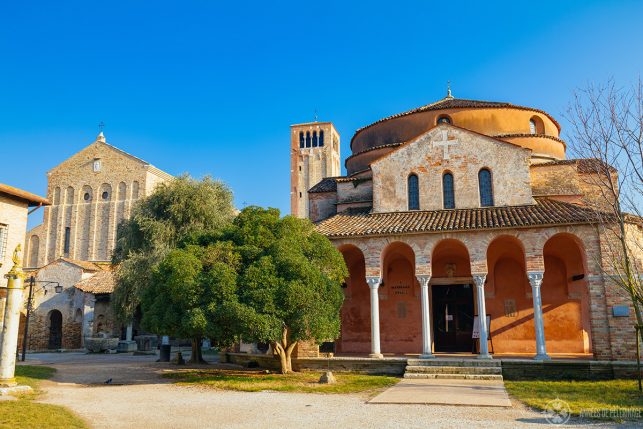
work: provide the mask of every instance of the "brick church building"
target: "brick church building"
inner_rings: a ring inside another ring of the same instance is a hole
[[[291,126],[291,198],[293,215],[310,218],[344,255],[350,274],[344,285],[345,299],[341,316],[341,337],[334,343],[338,355],[418,355],[429,357],[437,353],[467,352],[546,359],[553,357],[582,357],[600,359],[633,359],[635,355],[634,312],[624,292],[607,281],[608,264],[601,250],[606,239],[595,212],[586,204],[600,192],[585,179],[597,171],[596,160],[566,158],[566,143],[559,137],[560,125],[552,116],[541,110],[500,102],[477,101],[454,98],[450,93],[443,100],[385,118],[358,130],[350,141],[351,155],[345,160],[346,176],[339,175],[339,136],[331,123],[315,122]],[[642,240],[641,219],[634,219],[630,229],[636,240]],[[478,314],[487,314],[488,323],[478,323]]]

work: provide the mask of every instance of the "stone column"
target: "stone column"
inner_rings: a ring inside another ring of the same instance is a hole
[[[0,346],[1,348],[3,337],[4,316],[5,307],[5,303],[6,301],[5,297],[0,297]]]
[[[370,290],[371,320],[371,341],[372,349],[369,357],[374,358],[383,358],[380,348],[380,331],[379,308],[379,298],[378,291],[381,281],[381,277],[367,277],[367,282],[369,286]]]
[[[86,337],[92,337],[93,332],[94,312],[95,304],[96,300],[94,294],[85,293],[83,312],[82,337],[82,346],[84,347]]]
[[[484,287],[486,279],[486,273],[474,274],[473,279],[476,285],[478,314],[480,337],[479,335],[480,351],[478,358],[483,359],[492,359],[492,357],[488,351],[488,328],[486,322],[486,308]]]
[[[422,323],[422,353],[419,357],[423,359],[433,358],[435,357],[432,353],[431,328],[429,297],[429,292],[428,285],[429,287],[430,276],[426,275],[420,275],[418,279],[421,289],[421,301]]]
[[[536,343],[536,352],[535,360],[549,360],[550,358],[547,354],[546,349],[542,308],[541,287],[543,279],[544,273],[540,271],[528,272],[528,277],[532,290],[533,306]]]
[[[126,330],[126,341],[132,341],[133,331],[133,323],[131,322],[127,325]]]
[[[32,390],[27,386],[18,386],[15,377],[15,373],[16,355],[19,331],[20,313],[23,303],[22,297],[23,291],[23,282],[24,274],[22,271],[22,263],[20,255],[21,247],[19,244],[13,254],[13,268],[4,276],[7,280],[6,292],[7,292],[4,315],[3,335],[3,339],[0,351],[0,388],[4,393],[9,391]]]

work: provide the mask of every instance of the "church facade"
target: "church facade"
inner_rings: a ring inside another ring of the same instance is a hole
[[[481,355],[527,356],[542,359],[573,356],[601,359],[632,359],[635,355],[634,313],[625,295],[604,276],[609,264],[600,250],[606,239],[594,211],[586,203],[600,192],[584,178],[597,172],[595,160],[566,158],[566,143],[559,138],[560,126],[552,116],[541,110],[504,103],[458,99],[451,96],[423,107],[388,117],[357,131],[351,141],[352,154],[345,161],[347,175],[325,177],[308,190],[308,216],[343,254],[350,273],[344,285],[345,301],[342,310],[341,337],[335,342],[336,353],[348,355],[418,355],[429,357],[439,353],[475,352]],[[642,223],[634,219],[630,231],[640,240]]]

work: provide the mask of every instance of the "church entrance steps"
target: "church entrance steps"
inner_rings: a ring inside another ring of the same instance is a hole
[[[432,359],[407,359],[407,366],[450,366],[473,367],[501,367],[501,360],[486,360],[473,358],[471,359],[438,358],[437,358]]]
[[[503,381],[502,375],[494,374],[477,374],[455,373],[405,373],[404,376],[405,379],[430,379],[453,380],[496,380]]]
[[[454,366],[406,366],[406,373],[439,374],[491,374],[502,375],[502,368],[498,366],[490,367],[479,366],[477,367]]]
[[[442,379],[465,380],[503,380],[501,362],[492,360],[462,359],[458,360],[454,359],[409,359],[404,375],[405,379]]]

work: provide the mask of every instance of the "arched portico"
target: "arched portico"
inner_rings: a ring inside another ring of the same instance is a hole
[[[341,334],[336,346],[337,353],[369,353],[371,349],[371,325],[369,297],[369,287],[366,282],[365,259],[363,252],[356,246],[347,244],[339,247],[349,272],[349,276],[345,280],[344,289],[345,299],[341,311]]]
[[[415,275],[415,253],[409,244],[397,241],[387,245],[383,250],[381,255],[382,267],[382,278],[379,288],[379,302],[381,349],[383,353],[405,354],[410,353],[420,353],[422,349],[422,331],[419,283]]]
[[[543,254],[545,270],[541,288],[544,328],[548,351],[552,353],[592,353],[591,339],[589,297],[585,253],[579,238],[569,233],[560,233],[551,237],[544,245]]]

